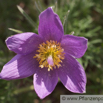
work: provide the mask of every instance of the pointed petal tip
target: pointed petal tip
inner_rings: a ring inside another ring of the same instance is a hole
[[[82,94],[86,93],[86,88],[83,89],[82,87],[81,91],[79,91],[77,92]]]
[[[71,92],[76,93],[82,94],[86,93],[86,90],[72,90],[68,89],[65,85],[65,88]]]
[[[83,92],[84,93],[86,93],[85,89]]]
[[[76,93],[81,93],[82,94],[86,93],[86,92],[85,88],[84,90],[82,90]]]
[[[40,99],[42,99],[47,98],[45,97],[49,95],[48,94],[42,95],[37,94]],[[36,93],[37,93],[37,92],[36,91]]]
[[[50,8],[52,9],[54,7],[51,6]]]
[[[52,93],[50,91],[50,94],[48,90],[48,93],[43,93],[43,92],[45,89],[44,87],[44,90],[43,89],[41,94],[40,91],[39,92],[36,88],[35,90],[35,86],[34,89],[37,95],[40,99],[44,99],[45,98]]]

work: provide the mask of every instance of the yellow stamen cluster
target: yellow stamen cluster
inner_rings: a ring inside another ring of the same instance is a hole
[[[38,48],[40,49],[37,50],[38,54],[34,54],[36,55],[32,58],[37,58],[37,59],[39,62],[39,67],[43,68],[46,67],[48,68],[48,71],[53,70],[53,68],[59,67],[58,68],[61,66],[62,61],[64,58],[64,51],[63,53],[64,49],[63,50],[61,46],[59,42],[58,44],[57,41],[55,41],[49,40],[51,41],[46,41],[46,43],[42,42],[44,43],[40,44]],[[53,65],[50,65],[47,60],[50,56],[53,60]]]

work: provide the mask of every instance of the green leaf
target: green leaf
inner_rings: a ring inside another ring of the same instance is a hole
[[[11,28],[7,28],[10,30],[17,33],[24,33],[22,31],[15,29]]]
[[[74,31],[73,31],[68,35],[74,35]]]
[[[28,21],[33,27],[35,27],[35,23],[28,15],[20,6],[17,6],[17,7],[19,10]]]
[[[37,9],[39,12],[42,12],[42,10],[41,10],[41,6],[39,2],[38,3],[35,1],[35,5]],[[39,3],[39,4],[38,4]]]
[[[64,17],[63,26],[64,28],[66,21],[67,23],[67,20],[70,10],[68,10],[68,11]]]
[[[95,39],[97,40],[93,40],[89,43],[93,44],[100,43],[103,41],[100,39]]]
[[[54,11],[57,12],[57,0],[55,0]]]
[[[33,90],[34,89],[33,85],[30,86],[21,88],[14,91],[13,94],[17,95],[18,94],[28,91]]]
[[[68,17],[70,10],[68,10],[68,11],[64,17],[63,23],[64,33],[66,33],[67,27]]]

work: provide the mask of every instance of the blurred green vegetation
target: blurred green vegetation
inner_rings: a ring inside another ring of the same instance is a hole
[[[12,28],[25,32],[33,32],[38,33],[38,26],[39,22],[38,17],[41,11],[42,11],[47,8],[47,7],[52,6],[55,11],[59,16],[63,24],[64,28],[65,34],[69,34],[74,31],[74,35],[78,36],[82,36],[88,38],[88,49],[84,56],[80,59],[77,60],[83,65],[86,72],[87,78],[86,94],[103,94],[103,89],[102,91],[103,85],[103,62],[102,64],[103,56],[103,19],[102,21],[103,15],[103,5],[102,7],[103,1],[101,0],[38,0],[14,0],[16,1],[8,0],[0,0],[0,72],[2,69],[3,65],[9,61],[15,54],[7,49],[5,42],[5,40],[7,37],[15,34],[15,32],[8,30],[8,28]],[[0,103],[52,103],[54,102],[59,103],[60,101],[60,95],[67,94],[74,94],[69,91],[63,86],[61,82],[59,82],[52,94],[49,95],[49,96],[42,100],[40,100],[33,89],[32,84],[32,77],[31,77],[19,80],[5,81],[7,80],[0,80]],[[24,10],[32,19],[35,23],[34,24],[35,27],[33,27],[19,11],[17,8],[17,5],[24,9]],[[70,12],[67,11],[70,10]]]

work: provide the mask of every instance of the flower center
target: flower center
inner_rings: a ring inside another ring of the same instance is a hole
[[[32,58],[37,58],[37,59],[39,62],[39,67],[43,68],[46,67],[48,68],[48,71],[53,70],[53,66],[54,68],[58,67],[58,69],[61,65],[62,61],[64,58],[64,51],[63,53],[64,49],[63,50],[60,43],[56,43],[58,42],[56,41],[49,40],[51,41],[46,41],[46,43],[44,43],[40,44],[38,48],[40,49],[37,50],[38,54],[34,54],[36,55]]]

